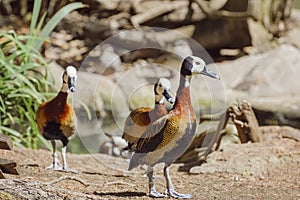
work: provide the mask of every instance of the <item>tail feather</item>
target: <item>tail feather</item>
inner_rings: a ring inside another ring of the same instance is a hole
[[[134,153],[131,158],[130,161],[129,165],[128,170],[131,170],[136,167],[140,165],[141,164],[140,162],[140,158],[144,156],[143,155],[146,153]]]

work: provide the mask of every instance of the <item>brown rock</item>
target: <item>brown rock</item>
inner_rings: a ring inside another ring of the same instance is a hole
[[[292,127],[286,126],[261,126],[260,129],[263,135],[264,139],[268,139],[269,140],[274,139],[278,139],[285,138],[292,139],[298,142],[300,141],[300,130]]]
[[[4,179],[5,178],[0,168],[0,179]]]
[[[12,174],[19,175],[19,174],[16,168],[17,164],[15,161],[4,159],[0,158],[0,168],[3,173],[7,173]]]
[[[0,135],[0,149],[12,150],[13,146],[13,145],[12,141],[10,137],[5,135]]]

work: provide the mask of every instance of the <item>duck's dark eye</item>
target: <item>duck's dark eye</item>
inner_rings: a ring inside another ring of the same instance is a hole
[[[159,87],[162,87],[162,84],[159,84]]]

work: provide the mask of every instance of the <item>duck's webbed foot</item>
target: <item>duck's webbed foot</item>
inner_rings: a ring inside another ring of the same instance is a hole
[[[167,195],[157,192],[153,187],[150,191],[149,197],[150,195],[150,197],[159,198],[164,198],[169,197]]]
[[[67,167],[64,166],[64,168],[63,166],[61,170],[66,172],[75,173],[77,174],[79,172],[77,170]]]
[[[171,197],[176,198],[186,198],[184,199],[192,198],[192,195],[190,194],[182,194],[177,192],[173,189],[169,189],[171,190],[166,190],[166,194]]]
[[[46,169],[58,171],[63,170],[63,169],[62,165],[58,162],[56,162],[50,165],[51,166],[46,167]]]

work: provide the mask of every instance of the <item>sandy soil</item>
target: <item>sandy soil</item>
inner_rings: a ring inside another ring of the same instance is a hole
[[[211,154],[205,164],[192,168],[190,173],[177,171],[179,164],[172,165],[171,170],[174,185],[179,192],[192,194],[194,199],[300,199],[300,143],[292,139],[274,137],[259,144],[231,144],[218,151]],[[68,154],[69,165],[80,172],[77,174],[46,170],[45,167],[51,163],[51,152],[43,150],[16,149],[12,151],[0,150],[0,157],[17,161],[20,175],[13,175],[5,174],[6,179],[0,180],[0,200],[11,197],[15,199],[149,199],[147,188],[147,178],[142,167],[127,172],[128,160],[100,154],[88,155],[78,155]],[[158,191],[163,192],[165,188],[165,183],[162,171],[162,165],[158,165],[155,169],[155,182]]]

